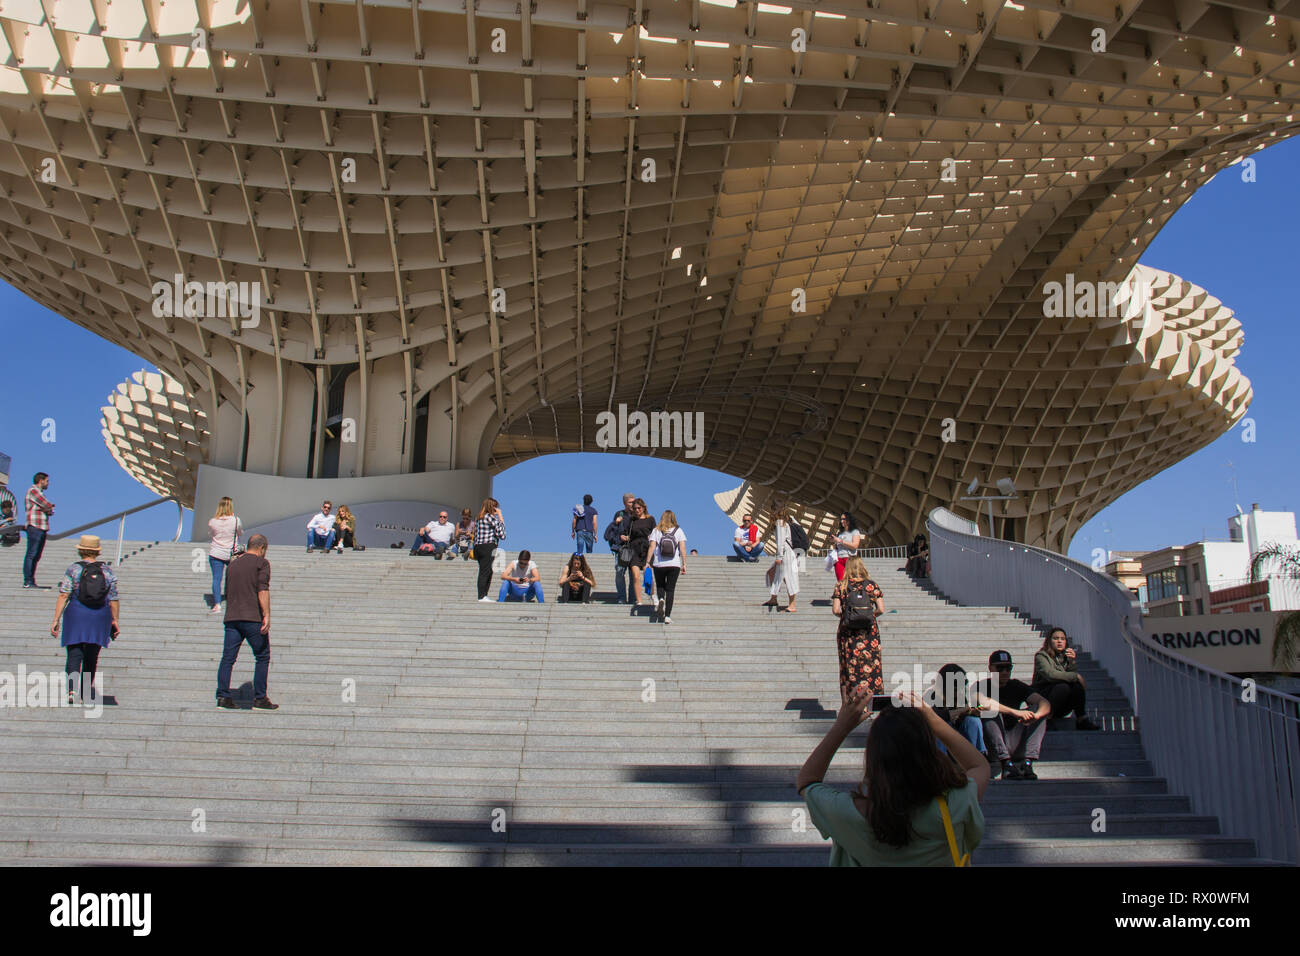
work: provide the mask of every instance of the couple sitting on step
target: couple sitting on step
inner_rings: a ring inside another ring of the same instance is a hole
[[[967,687],[966,671],[954,663],[941,667],[936,692],[937,710],[982,753],[988,754],[986,740],[991,743],[1000,766],[999,772],[1004,780],[1038,780],[1032,765],[1039,756],[1049,717],[1064,717],[1073,711],[1077,730],[1100,730],[1086,715],[1086,683],[1077,670],[1075,653],[1063,628],[1052,628],[1035,658],[1033,684],[1011,679],[1013,660],[1006,650],[997,650],[989,657],[989,668],[998,674],[998,687],[991,688],[988,680]]]

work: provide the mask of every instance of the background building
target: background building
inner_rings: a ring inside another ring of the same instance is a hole
[[[1145,552],[1110,551],[1106,573],[1120,581],[1144,604],[1144,614],[1150,617],[1178,616],[1294,609],[1300,609],[1300,580],[1274,576],[1259,582],[1250,582],[1251,557],[1262,547],[1271,544],[1294,546],[1298,543],[1294,512],[1264,512],[1255,503],[1250,512],[1228,518],[1228,540],[1207,540]]]

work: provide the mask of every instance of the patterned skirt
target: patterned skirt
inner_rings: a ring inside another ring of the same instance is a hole
[[[841,625],[837,633],[839,660],[839,678],[841,693],[845,699],[858,687],[865,684],[872,695],[885,694],[884,686],[878,625],[873,624],[870,629],[853,630]]]

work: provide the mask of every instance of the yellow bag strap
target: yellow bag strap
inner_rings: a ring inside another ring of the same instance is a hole
[[[955,867],[969,867],[970,854],[959,854],[955,833],[951,820],[949,809],[946,799],[946,795],[939,795],[938,800],[949,847]]]

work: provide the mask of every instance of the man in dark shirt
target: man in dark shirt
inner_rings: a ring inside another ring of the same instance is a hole
[[[269,710],[279,709],[267,696],[270,656],[269,631],[270,605],[269,593],[270,565],[266,558],[268,542],[263,534],[254,534],[248,539],[246,553],[232,559],[226,572],[227,609],[225,616],[225,644],[218,675],[217,702],[219,707],[232,709],[236,707],[230,687],[232,672],[243,642],[247,639],[255,656],[253,708]]]
[[[974,703],[983,708],[981,715],[985,739],[1000,761],[1002,779],[1007,780],[1037,780],[1032,764],[1039,756],[1051,709],[1049,702],[1029,686],[1010,677],[1013,667],[1011,655],[1006,650],[997,650],[989,657],[989,668],[998,674],[998,686],[995,695],[987,680],[974,686]],[[1018,768],[1014,761],[1018,754],[1020,761]]]

